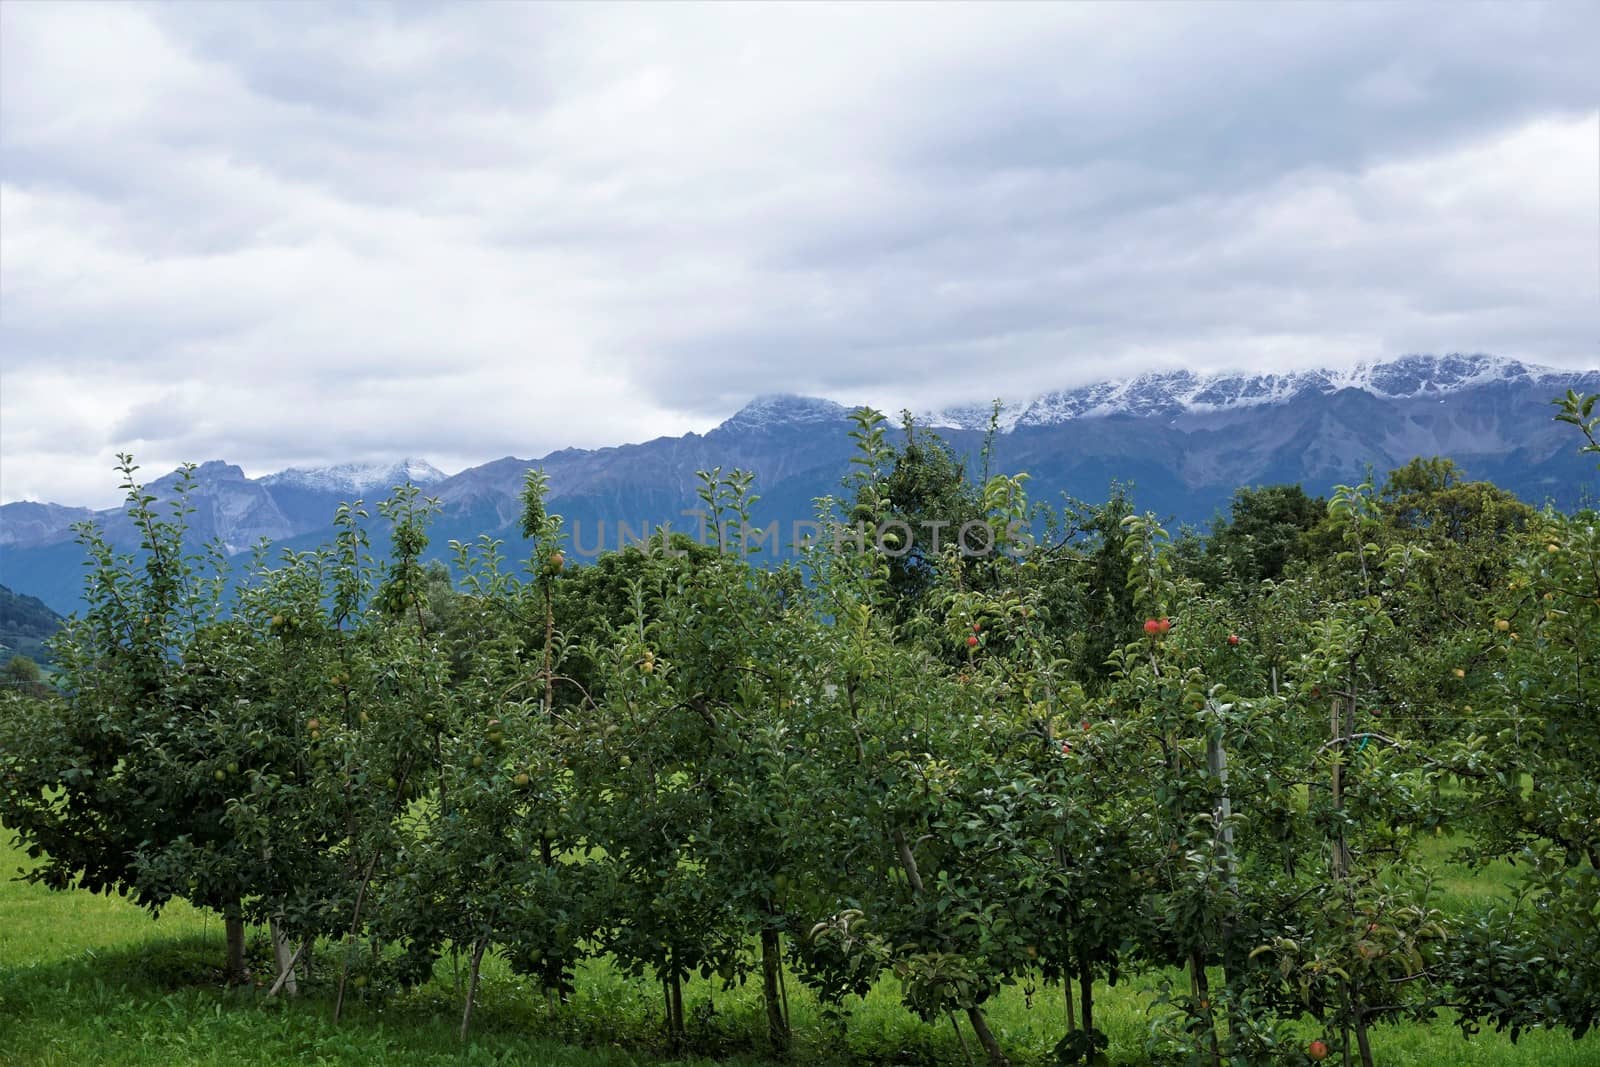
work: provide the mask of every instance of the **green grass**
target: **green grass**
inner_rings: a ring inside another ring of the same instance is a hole
[[[293,1002],[266,1003],[257,989],[227,990],[218,981],[223,936],[218,919],[179,904],[155,920],[123,900],[78,892],[58,893],[8,880],[0,882],[0,1064],[78,1065],[389,1064],[541,1064],[592,1067],[631,1064],[765,1062],[762,1014],[755,982],[724,992],[719,983],[691,982],[684,992],[694,1045],[710,1058],[669,1058],[659,1047],[658,991],[651,982],[628,980],[603,960],[586,964],[572,1002],[552,1010],[536,991],[494,959],[488,960],[471,1043],[464,1046],[455,1038],[462,1001],[450,963],[442,963],[432,984],[382,1006],[358,1002],[336,1026],[325,987]],[[893,984],[885,981],[855,1008],[844,1036],[825,1024],[815,1002],[792,980],[789,985],[797,1042],[794,1063],[964,1063],[950,1025],[924,1026],[900,1007]],[[1429,1025],[1376,1030],[1377,1059],[1387,1067],[1429,1067],[1443,1063],[1501,1067],[1592,1067],[1600,1063],[1600,1038],[1575,1043],[1563,1033],[1528,1033],[1516,1047],[1501,1035],[1483,1034],[1467,1042],[1446,1018]],[[990,1003],[991,1024],[1017,1063],[1040,1063],[1064,1028],[1060,989],[1040,986],[1030,1000],[1018,986]],[[1142,1064],[1149,995],[1161,976],[1146,975],[1100,993],[1096,1021],[1111,1037],[1113,1063]],[[1449,863],[1450,841],[1430,844],[1443,898],[1457,905],[1503,892],[1510,868],[1471,871]],[[6,876],[27,862],[0,830],[0,870]]]

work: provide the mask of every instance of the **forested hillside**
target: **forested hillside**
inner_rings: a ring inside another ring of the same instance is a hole
[[[56,633],[63,619],[36,597],[21,595],[0,584],[0,664],[15,656],[24,656],[37,662],[44,662],[50,657],[44,642]]]

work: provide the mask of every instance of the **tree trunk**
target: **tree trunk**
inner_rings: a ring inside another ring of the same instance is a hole
[[[294,982],[294,970],[296,962],[305,953],[309,972],[309,947],[311,943],[311,938],[304,939],[286,961],[279,960],[280,973],[267,994],[267,999],[272,999],[289,983]]]
[[[683,1006],[681,980],[675,970],[670,979],[671,1002],[674,1028],[674,1040],[675,1046],[680,1045],[684,1042],[686,1035],[686,1029]]]
[[[967,1067],[973,1067],[973,1060],[964,1036],[960,1030],[958,1021],[953,1011],[948,1013],[948,1017],[956,1036],[963,1056],[963,1060]]]
[[[1093,975],[1091,966],[1086,958],[1079,961],[1079,980],[1080,1012],[1082,1019],[1082,1029],[1087,1033],[1094,1029],[1093,1014]]]
[[[359,928],[359,922],[366,894],[374,874],[376,866],[381,856],[381,850],[375,847],[361,876],[353,905],[352,920],[345,938],[340,963],[340,971],[332,1020],[336,1023],[341,1020],[349,969],[349,959]]]
[[[277,976],[269,994],[269,998],[282,989],[292,997],[298,995],[298,985],[293,971],[294,961],[305,946],[304,942],[291,954],[288,943],[282,931],[281,922],[282,914],[281,910],[269,917],[269,936],[276,966]],[[272,849],[264,843],[259,848],[259,855],[264,867],[271,865]],[[345,698],[348,707],[348,692]]]
[[[437,723],[433,730],[433,743],[435,766],[438,770],[438,784],[440,811],[442,815],[449,816],[450,808],[446,771],[443,758],[441,728]]]
[[[551,951],[545,954],[542,972],[542,983],[546,992],[548,1005],[553,1009],[562,995],[563,963],[563,954]],[[554,865],[553,844],[550,837],[541,835],[540,842],[541,863],[548,869]]]
[[[475,999],[479,984],[481,960],[488,943],[488,937],[481,937],[475,945],[470,964],[469,979],[460,1032],[460,1040],[465,1042],[468,1036]]]
[[[1213,726],[1207,733],[1207,758],[1208,772],[1215,784],[1213,812],[1215,835],[1223,865],[1225,881],[1230,892],[1237,890],[1237,867],[1234,853],[1235,835],[1232,823],[1232,806],[1228,783],[1227,758],[1219,727]],[[1208,708],[1215,714],[1221,714],[1215,701],[1208,701]]]
[[[787,997],[786,980],[784,971],[782,967],[780,957],[780,965],[778,971],[778,979],[781,1003],[786,1032],[792,1033],[791,1016]]]
[[[1221,960],[1225,985],[1232,990],[1238,977],[1238,951],[1234,920],[1238,899],[1238,884],[1234,829],[1232,825],[1232,801],[1229,788],[1227,759],[1220,722],[1220,709],[1215,701],[1208,701],[1208,707],[1216,718],[1207,736],[1207,756],[1208,770],[1215,783],[1214,821],[1226,888],[1221,924]],[[1242,1021],[1235,998],[1229,996],[1229,1035],[1242,1032]],[[1216,1042],[1216,1017],[1208,1008],[1208,1021],[1212,1032],[1214,1049]],[[1220,1050],[1213,1058],[1220,1063]]]
[[[1203,957],[1199,950],[1192,950],[1190,960],[1193,988],[1204,1016],[1207,1038],[1207,1047],[1213,1067],[1222,1067],[1222,1058],[1216,1028],[1215,1017],[1211,1009],[1208,978]]]
[[[1331,704],[1331,730],[1335,754],[1331,775],[1330,792],[1331,806],[1337,817],[1343,813],[1343,766],[1347,755],[1348,745],[1339,743],[1344,734],[1344,710],[1340,698],[1334,697]],[[1350,858],[1348,845],[1341,821],[1332,848],[1330,867],[1332,877],[1341,884],[1349,874]]]
[[[1362,1067],[1375,1067],[1364,1012],[1357,1014],[1355,1021],[1355,1031]]]
[[[553,641],[554,633],[551,579],[547,576],[543,582],[543,593],[545,620],[545,637],[543,663],[544,688],[543,703],[543,711],[547,718],[553,715]]]
[[[224,971],[226,983],[230,985],[240,985],[248,980],[244,957],[245,945],[245,928],[239,902],[233,901],[224,907],[224,917],[226,942]]]
[[[1073,998],[1072,980],[1070,976],[1070,972],[1064,965],[1062,976],[1067,1028],[1068,1033],[1077,1029],[1076,1010]]]
[[[281,988],[291,997],[298,996],[298,987],[294,972],[294,964],[301,950],[291,951],[288,943],[277,920],[273,919],[269,921],[269,931],[278,973],[278,977],[273,990]]]
[[[781,1056],[787,1054],[790,1046],[790,1034],[780,998],[779,985],[779,971],[782,964],[778,930],[764,929],[761,933],[763,992],[770,1041],[775,1052]]]
[[[670,963],[668,969],[661,977],[664,1005],[666,1032],[669,1047],[674,1050],[680,1048],[684,1042],[686,1029],[684,1024],[681,988],[681,981]]]
[[[898,856],[908,879],[908,883],[914,894],[920,895],[923,890],[923,884],[915,858],[904,830],[896,827],[891,835]]]
[[[970,1024],[987,1054],[991,1067],[1008,1067],[1009,1061],[1003,1052],[997,1040],[989,1028],[981,1008],[974,1006],[967,1009]]]

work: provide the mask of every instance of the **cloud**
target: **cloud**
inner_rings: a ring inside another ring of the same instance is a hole
[[[1265,18],[1257,6],[684,6],[362,5],[284,10],[277,5],[10,4],[0,9],[0,497],[105,503],[116,495],[108,461],[125,447],[155,470],[185,459],[226,458],[255,475],[290,465],[423,454],[445,467],[708,428],[757,392],[800,391],[893,408],[1012,396],[1170,365],[1277,369],[1420,351],[1485,350],[1558,365],[1595,365],[1600,89],[1591,60],[1600,14],[1586,5],[1296,7]]]

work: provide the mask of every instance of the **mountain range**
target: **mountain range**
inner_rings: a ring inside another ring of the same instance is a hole
[[[1416,456],[1449,456],[1472,477],[1490,480],[1534,503],[1570,507],[1596,499],[1594,462],[1578,455],[1571,429],[1553,421],[1551,400],[1569,389],[1600,393],[1600,369],[1565,372],[1489,355],[1416,355],[1336,369],[1274,374],[1159,373],[1052,392],[1000,414],[994,445],[994,469],[1028,471],[1033,499],[1104,499],[1113,480],[1132,485],[1136,506],[1177,521],[1203,521],[1217,513],[1238,486],[1294,482],[1315,493],[1360,480],[1369,466],[1381,475]],[[550,509],[565,515],[579,557],[618,545],[620,523],[635,533],[664,522],[695,532],[696,471],[717,467],[752,471],[761,497],[754,517],[761,524],[811,518],[814,498],[839,491],[853,447],[847,408],[824,399],[772,394],[757,398],[710,432],[600,449],[564,449],[536,459],[502,458],[448,476],[421,459],[284,471],[255,479],[220,459],[196,468],[192,532],[240,554],[264,538],[281,547],[306,548],[326,540],[338,502],[361,497],[371,503],[407,481],[441,503],[431,535],[438,556],[449,539],[471,540],[484,533],[515,541],[523,479],[529,467],[542,467],[550,478]],[[83,555],[71,527],[92,518],[115,545],[136,546],[137,534],[120,507],[98,511],[55,503],[18,502],[0,506],[0,581],[63,612],[77,608]],[[917,423],[934,428],[959,452],[975,457],[991,422],[991,406],[971,405],[921,415]],[[170,498],[178,482],[173,473],[147,487],[157,498]]]

